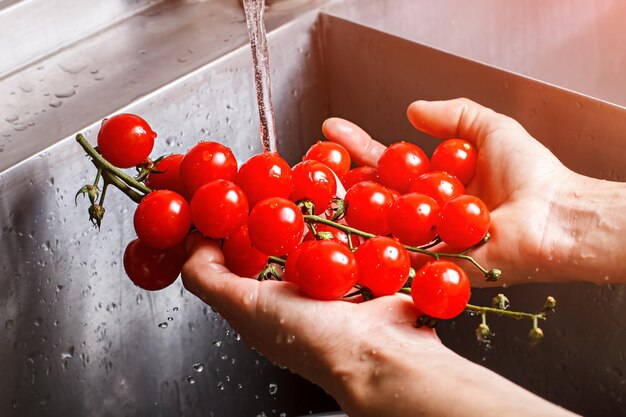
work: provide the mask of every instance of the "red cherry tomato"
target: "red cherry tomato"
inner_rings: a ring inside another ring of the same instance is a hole
[[[237,172],[237,162],[230,148],[216,142],[200,142],[190,149],[184,157],[180,166],[180,175],[188,196],[192,197],[196,190],[205,184],[217,179],[222,179],[233,181]]]
[[[358,265],[359,276],[358,281],[359,285],[368,289],[377,297],[395,294],[406,282],[409,275],[411,264],[409,255],[400,242],[394,239],[386,237],[376,237],[367,240],[359,246],[354,255]]]
[[[351,170],[341,177],[344,188],[347,190],[355,184],[364,181],[379,182],[378,170],[376,168],[365,166],[361,166],[363,167],[358,167]]]
[[[439,205],[430,197],[422,194],[414,193],[410,193],[399,197],[395,200],[388,211],[387,222],[391,234],[405,244],[412,246],[417,246],[426,244],[432,241],[436,235],[435,225],[438,218],[439,210]]]
[[[461,249],[470,247],[480,242],[489,229],[490,223],[490,216],[489,211],[484,203],[477,197],[470,195],[461,195],[450,200],[441,208],[436,225],[437,232],[442,240],[450,246]]]
[[[461,139],[449,139],[441,143],[435,150],[431,158],[431,169],[441,171],[445,171],[455,176],[465,185],[469,183],[474,175],[476,169],[477,153],[476,148],[470,143]]]
[[[272,197],[276,197],[289,198],[293,190],[293,185],[292,172],[290,166],[276,153],[265,152],[252,157],[241,166],[236,176],[235,181],[242,189],[245,193],[251,207],[260,201]]]
[[[464,271],[457,264],[447,261],[439,260],[427,263],[418,270],[412,284],[411,293],[414,303],[418,310],[429,316],[439,319],[450,319],[455,317],[463,311],[467,304],[471,295],[469,279]]]
[[[284,281],[293,282],[297,279],[297,265],[298,259],[303,248],[307,246],[302,243],[297,245],[294,249],[290,251],[286,262],[284,266],[284,274],[283,279]]]
[[[255,277],[263,270],[268,260],[268,256],[253,248],[249,237],[247,225],[244,224],[238,231],[224,239],[224,243],[222,247],[222,251],[224,255],[226,263],[226,267],[234,274],[244,277]]]
[[[418,146],[407,142],[397,142],[388,147],[381,156],[378,163],[378,173],[382,184],[387,187],[396,190],[402,194],[407,193],[410,183],[421,175],[429,171],[430,164],[427,156]]]
[[[315,214],[323,213],[330,206],[331,202],[337,191],[337,186],[335,177],[331,169],[320,162],[312,160],[308,160],[296,164],[292,169],[294,188],[290,199],[295,202],[302,200],[309,200],[313,203],[315,210]]]
[[[154,141],[157,135],[151,128],[145,120],[138,116],[131,114],[119,114],[103,121],[98,136],[98,149],[104,158],[116,167],[123,168],[130,168],[138,165],[145,161],[148,157],[153,149]]]
[[[313,160],[321,162],[335,172],[340,179],[345,174],[350,170],[351,160],[348,151],[341,145],[333,142],[325,141],[318,141],[316,144],[312,145],[305,155],[303,160]]]
[[[354,256],[348,247],[342,244],[331,241],[318,240],[305,242],[300,245],[300,249],[295,261],[295,271],[291,270],[293,262],[285,266],[290,269],[284,277],[297,284],[304,293],[310,297],[321,300],[335,300],[340,298],[353,288],[357,280],[357,265]]]
[[[145,196],[138,205],[134,215],[134,227],[138,237],[144,244],[157,249],[164,249],[173,247],[179,245],[184,239],[190,230],[191,224],[191,216],[189,206],[186,200],[180,194],[167,190],[157,190]]]
[[[222,179],[218,179],[203,185],[196,192],[191,201],[191,218],[193,223],[200,232],[205,236],[213,238],[223,238],[229,236],[239,230],[246,222],[249,209],[248,202],[244,193],[235,183]]]
[[[387,225],[387,214],[393,201],[393,196],[391,192],[381,185],[373,182],[365,181],[354,185],[348,191],[345,196],[345,201],[347,204],[345,219],[348,225],[363,231],[379,235],[385,235],[389,234],[389,229]]]
[[[324,224],[316,224],[315,228],[318,233],[331,233],[333,237],[330,239],[326,239],[340,243],[341,243],[349,247],[348,238],[347,234],[343,231],[332,226]],[[360,241],[358,236],[352,234],[351,237],[352,247],[356,248],[360,245]],[[316,239],[313,233],[310,230],[305,236],[303,240],[306,241],[311,241]]]
[[[159,161],[154,167],[160,173],[152,172],[147,176],[146,185],[153,190],[169,190],[174,191],[184,196],[186,192],[184,189],[180,176],[180,164],[184,156],[181,154],[172,154]]]
[[[278,256],[290,253],[302,239],[304,228],[304,220],[300,209],[291,201],[278,197],[272,197],[256,204],[250,213],[248,220],[248,228],[250,239],[254,247],[260,251],[268,255]]]
[[[125,250],[123,260],[124,268],[127,274],[133,283],[139,287],[146,290],[154,291],[162,289],[172,284],[177,278],[186,260],[186,254],[183,245],[179,245],[168,249],[154,249],[135,239],[128,244]]]
[[[409,189],[410,192],[423,194],[433,198],[439,206],[443,206],[450,199],[459,195],[465,194],[465,188],[461,182],[454,176],[442,171],[432,171],[422,175],[411,183]]]

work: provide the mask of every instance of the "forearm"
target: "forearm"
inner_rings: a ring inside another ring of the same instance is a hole
[[[388,417],[413,415],[428,416],[465,416],[469,415],[492,416],[567,416],[571,413],[525,390],[496,374],[457,355],[438,342],[393,344],[377,338],[378,341],[365,342],[355,347],[352,354],[334,368],[337,381],[342,381],[343,385],[337,385],[333,393],[344,410],[352,417],[384,416]]]
[[[626,257],[626,183],[603,181],[574,174],[573,178],[559,194],[558,200],[552,204],[552,214],[555,220],[550,223],[551,230],[547,234],[553,237],[547,252],[547,268],[552,268],[554,273],[574,280],[599,283],[614,282],[626,282],[626,268],[623,263]]]

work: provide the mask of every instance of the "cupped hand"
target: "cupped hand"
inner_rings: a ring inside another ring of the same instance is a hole
[[[285,366],[319,385],[340,401],[358,396],[356,392],[347,392],[350,388],[349,379],[359,378],[372,372],[377,361],[364,361],[363,355],[370,355],[381,347],[381,340],[387,348],[401,347],[405,349],[443,349],[434,332],[426,328],[416,329],[414,325],[419,314],[409,297],[401,294],[380,298],[359,304],[346,301],[319,301],[308,298],[300,292],[295,284],[283,281],[259,281],[234,275],[224,265],[224,258],[217,242],[203,238],[195,234],[188,238],[187,245],[190,249],[190,256],[183,269],[182,276],[185,287],[222,315],[241,336],[248,345],[258,350],[275,363]]]
[[[455,99],[435,102],[419,101],[410,104],[407,113],[410,122],[419,130],[438,138],[462,138],[474,144],[478,150],[477,170],[466,191],[481,198],[487,205],[491,212],[492,223],[490,228],[491,238],[488,243],[470,252],[471,256],[488,269],[497,268],[503,271],[500,283],[512,284],[533,281],[555,281],[562,278],[553,270],[552,264],[567,256],[566,248],[560,247],[558,240],[560,236],[556,228],[560,223],[555,217],[555,211],[561,190],[576,175],[569,170],[546,148],[535,139],[516,121],[467,99]],[[342,144],[348,149],[357,164],[376,167],[377,162],[385,147],[373,139],[359,127],[343,119],[333,118],[324,122],[323,131],[328,139]],[[472,278],[473,285],[486,285],[482,274],[475,268],[468,265],[466,269]],[[443,252],[454,251],[442,245],[435,249]],[[426,261],[425,257],[418,257],[418,263]]]

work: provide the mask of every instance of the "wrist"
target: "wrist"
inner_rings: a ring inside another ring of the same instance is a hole
[[[566,183],[551,206],[550,233],[544,257],[545,268],[555,276],[555,280],[562,281],[566,279],[599,283],[610,282],[626,282],[626,275],[621,267],[621,262],[626,256],[626,250],[623,237],[623,231],[626,226],[626,184],[595,179],[574,173],[571,180]]]

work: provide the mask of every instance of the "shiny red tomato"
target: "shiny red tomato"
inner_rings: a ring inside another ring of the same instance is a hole
[[[237,172],[237,162],[230,148],[216,142],[200,142],[190,149],[184,157],[180,166],[180,173],[183,184],[187,191],[187,195],[191,198],[197,189],[203,185],[217,179],[222,179],[233,181]]]
[[[241,166],[236,176],[235,181],[245,193],[251,207],[260,201],[272,197],[276,197],[289,198],[293,190],[293,185],[292,172],[290,166],[276,153],[266,152],[252,157]]]
[[[469,280],[465,272],[457,264],[444,260],[438,260],[427,263],[418,270],[412,283],[411,292],[414,303],[418,310],[427,315],[439,319],[451,319],[462,313],[469,300],[471,293]]]
[[[393,196],[391,192],[381,185],[373,182],[365,181],[354,185],[347,192],[344,199],[347,204],[345,219],[350,226],[363,231],[379,235],[385,235],[389,234],[389,229],[387,223],[387,214],[393,201]]]
[[[303,160],[313,160],[321,162],[332,170],[340,178],[350,170],[351,160],[349,153],[342,145],[333,142],[325,141],[318,141],[316,144],[312,145],[305,155]]]
[[[489,229],[490,223],[490,213],[483,201],[477,197],[470,195],[461,195],[450,200],[441,208],[436,225],[437,233],[444,242],[453,247],[461,249],[468,248],[476,244],[481,241]]]
[[[263,270],[268,260],[268,256],[255,249],[252,245],[249,237],[247,225],[243,225],[238,231],[224,239],[224,243],[222,247],[222,251],[224,255],[226,263],[226,267],[234,274],[244,277],[255,277]]]
[[[332,238],[329,240],[349,246],[347,234],[343,231],[332,226],[324,224],[316,224],[315,228],[318,233],[328,233],[332,234]],[[351,237],[352,247],[356,248],[360,245],[360,241],[358,236],[352,234]],[[316,240],[314,235],[310,230],[305,236],[303,240],[306,241]]]
[[[128,244],[125,250],[123,260],[124,268],[127,274],[133,283],[142,289],[154,291],[162,289],[172,284],[177,278],[186,260],[186,254],[183,245],[179,245],[168,249],[155,249],[146,245],[136,238]]]
[[[358,272],[357,263],[350,249],[342,244],[332,241],[317,240],[302,243],[295,259],[295,270],[292,270],[293,262],[287,264],[285,278],[297,284],[304,293],[310,297],[321,300],[335,300],[340,298],[356,285]]]
[[[439,205],[430,197],[422,194],[414,193],[410,193],[399,197],[394,201],[389,210],[387,216],[387,223],[391,234],[402,242],[407,245],[414,246],[424,245],[432,241],[436,235],[435,225],[438,219],[439,209]]]
[[[151,128],[145,120],[138,116],[131,114],[120,114],[104,120],[103,121],[98,136],[98,149],[104,158],[116,167],[123,168],[130,168],[138,165],[144,162],[148,157],[153,149],[154,141],[157,135]]]
[[[347,190],[355,184],[364,181],[379,182],[378,170],[375,168],[367,166],[361,166],[363,167],[358,167],[351,170],[341,177],[341,179],[345,189]]]
[[[359,275],[358,280],[359,285],[370,290],[373,295],[377,297],[394,294],[399,291],[406,282],[409,275],[411,264],[409,255],[400,242],[392,238],[378,236],[367,240],[361,244],[354,254],[358,267],[358,271]]]
[[[431,169],[441,171],[445,171],[455,176],[465,185],[469,183],[473,177],[476,169],[477,157],[477,152],[475,147],[470,143],[461,139],[448,139],[441,143],[435,150],[431,158]]]
[[[455,177],[448,173],[440,171],[432,171],[422,175],[411,183],[409,187],[409,192],[424,194],[434,199],[439,206],[443,206],[450,199],[459,195],[465,194],[465,188],[461,182]]]
[[[295,202],[302,200],[309,200],[313,203],[315,210],[315,214],[321,214],[330,206],[332,199],[336,196],[337,190],[337,185],[335,177],[330,168],[320,162],[312,160],[308,160],[296,164],[292,169],[294,188],[292,193],[290,199]]]
[[[418,146],[407,142],[397,142],[388,147],[381,156],[378,163],[378,173],[382,184],[387,187],[396,190],[402,194],[407,193],[410,183],[421,175],[429,171],[430,164],[427,156]]]
[[[213,238],[223,238],[229,236],[237,231],[246,224],[249,208],[247,198],[241,189],[234,183],[228,180],[218,179],[203,185],[196,192],[191,201],[191,218],[193,223],[200,232],[205,236]]]
[[[180,164],[184,156],[181,154],[173,154],[164,158],[155,165],[153,168],[161,172],[152,172],[147,176],[146,185],[153,190],[169,190],[174,191],[184,196],[186,192],[182,184],[180,176]]]
[[[278,256],[290,253],[300,242],[302,238],[304,230],[304,220],[301,211],[293,202],[283,198],[277,197],[272,197],[256,204],[250,213],[248,220],[248,226],[249,236],[253,246],[260,251],[268,255]]]
[[[187,235],[191,226],[191,216],[189,206],[186,200],[180,194],[167,190],[157,190],[145,196],[137,206],[134,216],[134,227],[138,237],[144,244],[157,249],[164,249],[173,247],[179,245]]]

